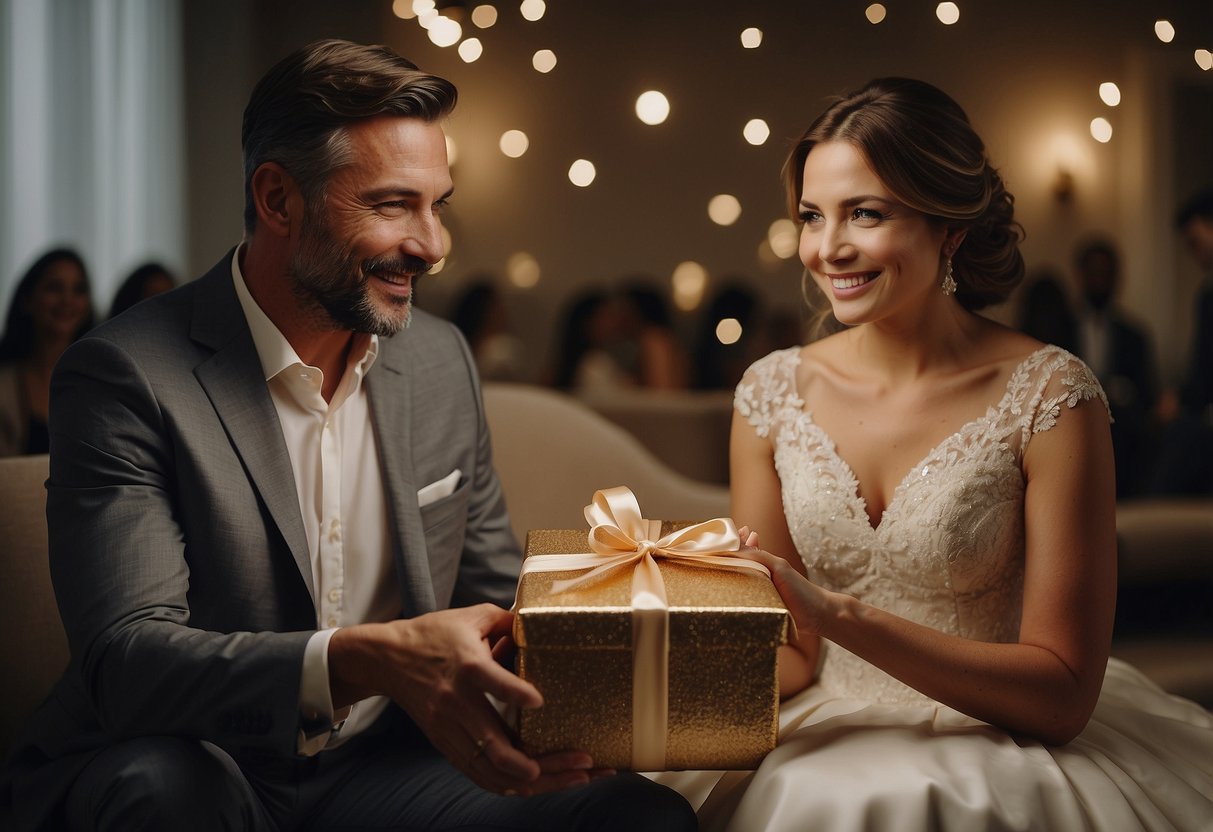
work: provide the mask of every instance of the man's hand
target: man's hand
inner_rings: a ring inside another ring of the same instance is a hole
[[[582,752],[561,752],[534,760],[513,746],[508,728],[484,694],[518,708],[537,708],[543,701],[535,687],[496,663],[490,645],[509,634],[513,614],[490,604],[446,610],[384,624],[368,624],[337,630],[329,644],[329,671],[335,709],[375,694],[386,694],[402,707],[448,760],[480,786],[502,794],[536,794],[582,784],[600,772],[592,770],[592,760]]]

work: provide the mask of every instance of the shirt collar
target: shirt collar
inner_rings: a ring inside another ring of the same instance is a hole
[[[231,263],[231,272],[236,293],[245,318],[248,324],[263,371],[264,377],[268,381],[290,367],[304,364],[290,343],[257,303],[247,288],[240,266],[240,255],[244,248],[243,242],[234,252]],[[357,333],[347,368],[359,369],[359,376],[364,378],[378,355],[378,335]]]

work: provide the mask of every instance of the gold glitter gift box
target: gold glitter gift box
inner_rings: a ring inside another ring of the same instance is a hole
[[[676,560],[657,559],[668,600],[668,704],[664,715],[634,709],[634,673],[660,672],[661,668],[633,666],[641,651],[633,651],[634,621],[632,568],[623,568],[582,588],[553,592],[553,584],[583,575],[586,570],[524,572],[518,590],[514,636],[519,648],[518,673],[540,689],[545,705],[519,714],[521,747],[533,756],[566,748],[589,752],[596,766],[633,770],[753,769],[775,745],[778,724],[777,646],[786,643],[788,615],[768,576],[759,571],[687,565]],[[527,536],[527,556],[588,552],[585,530],[532,530]],[[687,524],[661,523],[662,536]],[[664,738],[652,736],[665,723]]]

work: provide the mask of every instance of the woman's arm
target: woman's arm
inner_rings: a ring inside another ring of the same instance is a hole
[[[781,484],[775,468],[771,443],[758,435],[746,419],[734,410],[730,441],[730,472],[731,514],[739,522],[760,533],[762,545],[770,552],[778,554],[784,566],[802,573],[804,568],[790,536],[782,509]],[[821,646],[819,637],[813,632],[802,632],[797,639],[793,634],[788,646],[780,649],[779,660],[780,696],[785,698],[802,690],[811,683],[817,664]]]
[[[1026,559],[1023,613],[1019,642],[1006,644],[969,640],[900,618],[839,593],[828,592],[797,575],[783,560],[761,552],[751,556],[772,568],[776,583],[803,634],[815,634],[833,641],[930,697],[981,720],[1052,743],[1064,744],[1084,729],[1098,697],[1109,652],[1116,586],[1114,473],[1106,410],[1099,400],[1090,400],[1065,411],[1054,427],[1031,438],[1023,462],[1026,479],[1025,516]]]

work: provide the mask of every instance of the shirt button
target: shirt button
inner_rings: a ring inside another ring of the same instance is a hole
[[[330,616],[327,620],[327,626],[330,628],[336,627],[338,624],[338,619],[334,616]]]
[[[333,589],[328,593],[328,597],[330,601],[336,602],[340,599],[341,595],[341,591],[337,589]]]

